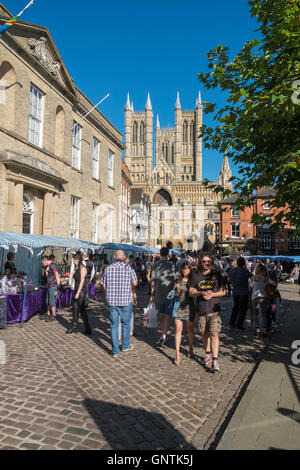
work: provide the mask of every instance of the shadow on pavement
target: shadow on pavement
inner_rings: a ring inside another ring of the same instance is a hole
[[[192,450],[196,450],[185,439],[182,434],[178,431],[160,414],[154,412],[152,413],[143,409],[137,409],[112,403],[90,399],[85,399],[83,403],[110,447],[114,450],[181,450],[185,449]]]
[[[284,416],[288,417],[292,419],[298,423],[300,423],[300,413],[296,412],[293,410],[285,408],[277,408],[277,411]]]

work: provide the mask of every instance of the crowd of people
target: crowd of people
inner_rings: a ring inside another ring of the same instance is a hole
[[[122,353],[134,349],[129,339],[133,333],[133,309],[137,304],[136,289],[140,286],[149,285],[149,304],[154,303],[159,319],[161,334],[157,342],[157,347],[162,347],[167,343],[171,322],[174,321],[175,331],[175,352],[174,365],[180,366],[180,349],[184,322],[186,321],[189,343],[188,357],[192,358],[194,354],[194,343],[195,325],[197,324],[202,337],[203,347],[206,353],[202,363],[213,371],[219,371],[219,336],[222,326],[220,298],[233,295],[233,306],[229,323],[229,327],[236,330],[245,331],[245,320],[249,308],[252,328],[255,335],[269,336],[273,324],[276,324],[276,303],[281,301],[278,285],[281,279],[283,269],[280,263],[276,264],[260,260],[247,261],[244,257],[219,259],[209,254],[193,255],[189,253],[182,253],[177,257],[164,246],[160,251],[160,255],[153,257],[143,255],[137,258],[132,255],[127,258],[122,250],[116,250],[113,263],[109,264],[107,257],[103,257],[101,285],[109,311],[111,331],[112,353],[114,358],[119,356],[121,343]],[[73,322],[66,332],[70,334],[78,331],[78,321],[81,314],[85,327],[84,333],[88,335],[92,334],[87,312],[88,302],[88,286],[94,274],[94,266],[87,253],[77,252],[73,259],[75,267],[74,277],[75,287],[72,309],[73,313]],[[55,319],[56,312],[55,305],[57,290],[60,283],[60,274],[58,266],[52,258],[44,256],[42,262],[48,291],[46,321]],[[299,268],[297,263],[291,271],[292,282],[299,282]]]

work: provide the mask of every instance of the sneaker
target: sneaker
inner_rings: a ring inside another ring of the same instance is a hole
[[[129,346],[130,347],[124,350],[122,350],[122,352],[126,352],[131,350],[135,348],[134,347],[132,344]]]
[[[71,334],[76,332],[77,334],[78,330],[78,325],[71,325],[66,332],[66,334]]]
[[[220,369],[218,361],[216,359],[212,361],[212,371],[215,371],[220,372]]]
[[[206,356],[201,362],[201,364],[207,366],[205,367],[210,367],[212,364],[212,354],[210,354]]]
[[[48,322],[52,322],[56,320],[56,316],[50,315],[49,317],[48,315],[45,321]]]
[[[165,345],[167,341],[167,335],[165,338],[162,336],[161,336],[156,344],[157,344],[157,346],[161,347]]]
[[[113,354],[113,358],[115,358],[119,357],[119,354]]]

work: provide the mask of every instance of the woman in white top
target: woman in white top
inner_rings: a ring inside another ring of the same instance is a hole
[[[266,267],[262,264],[258,264],[255,269],[255,273],[254,279],[250,283],[250,288],[252,292],[251,298],[255,321],[256,335],[259,335],[260,330],[259,321],[259,309],[260,307],[263,321],[263,336],[267,336],[269,328],[268,327],[268,318],[270,302],[268,298],[267,291],[267,285],[269,284],[268,273]]]

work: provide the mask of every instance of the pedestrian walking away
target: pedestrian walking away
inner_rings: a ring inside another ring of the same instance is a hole
[[[88,321],[87,310],[88,281],[87,273],[87,269],[83,262],[82,255],[79,253],[74,256],[73,260],[75,267],[74,282],[75,280],[74,298],[72,304],[73,322],[69,329],[65,333],[70,334],[78,331],[78,326],[79,318],[80,314],[85,325],[84,334],[91,334],[90,326]]]
[[[201,333],[206,356],[203,362],[207,367],[211,367],[212,371],[220,371],[218,360],[219,348],[219,335],[222,323],[220,315],[220,307],[219,298],[226,295],[226,291],[223,278],[220,272],[214,269],[212,256],[203,254],[199,260],[197,270],[193,272],[190,284],[189,293],[195,300],[196,310],[199,316],[198,326]]]
[[[237,267],[231,269],[229,273],[229,278],[232,284],[233,290],[233,296],[234,306],[232,310],[231,317],[229,325],[233,328],[237,328],[239,330],[245,330],[244,321],[247,313],[249,301],[249,279],[251,278],[251,274],[246,268],[246,263],[244,258],[240,257],[237,261]]]
[[[268,313],[270,302],[267,292],[267,287],[269,282],[268,273],[266,267],[262,264],[258,264],[255,269],[255,275],[254,280],[250,281],[251,297],[254,314],[255,321],[256,335],[260,335],[260,330],[259,311],[261,311],[262,320],[263,324],[263,336],[267,336],[270,330],[268,317]]]
[[[137,304],[136,294],[135,289],[138,283],[138,280],[135,272],[130,265],[125,263],[125,253],[121,250],[117,250],[114,255],[114,263],[108,266],[105,270],[101,280],[110,314],[111,337],[112,345],[112,353],[115,358],[119,356],[120,349],[119,342],[119,322],[121,318],[122,332],[122,352],[126,352],[133,349],[133,345],[130,344],[130,325],[133,312],[133,305]]]
[[[153,265],[151,276],[151,291],[150,302],[155,302],[160,318],[161,336],[157,344],[159,346],[163,346],[167,339],[167,334],[171,323],[172,315],[172,311],[168,308],[171,301],[167,299],[168,295],[173,288],[175,280],[175,264],[168,260],[169,249],[163,246],[160,251],[161,260],[157,262]]]
[[[47,297],[46,301],[47,305],[46,321],[51,321],[55,320],[56,316],[56,301],[57,291],[61,281],[59,273],[59,269],[56,263],[51,260],[48,256],[43,256],[41,261],[43,266],[45,270],[46,280],[47,293]]]

